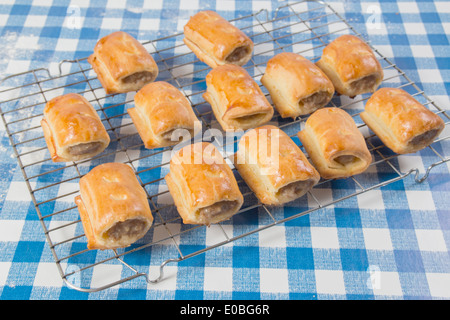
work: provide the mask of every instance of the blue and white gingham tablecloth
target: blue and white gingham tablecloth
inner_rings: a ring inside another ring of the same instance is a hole
[[[0,123],[0,299],[151,299],[431,299],[450,299],[450,166],[447,162],[434,168],[423,183],[416,183],[412,175],[402,180],[347,199],[288,222],[279,224],[178,263],[169,263],[164,267],[164,280],[155,284],[146,282],[142,277],[96,292],[84,292],[70,288],[61,279],[25,182],[4,126]],[[278,7],[286,5],[287,1],[266,0],[254,1],[213,0],[69,1],[45,0],[32,2],[0,0],[0,78],[37,68],[47,68],[57,72],[58,62],[87,57],[100,37],[117,30],[127,31],[141,41],[157,39],[181,32],[189,16],[202,9],[212,9],[230,20],[265,9],[270,18]],[[348,1],[329,0],[329,4],[376,48],[401,70],[439,106],[448,111],[450,107],[450,4],[447,0],[425,1]],[[157,277],[159,266],[171,252],[154,249],[126,262]],[[180,247],[188,251],[204,248],[215,236],[213,227],[179,237]],[[94,267],[90,278],[82,283],[95,286],[101,283],[107,275],[119,280],[125,270],[121,264],[105,263]],[[403,173],[412,162],[423,174],[429,164],[430,150],[391,160]],[[332,199],[350,193],[353,186],[336,182],[318,187],[317,197]],[[264,223],[256,218],[244,218],[222,226],[232,235],[243,233],[249,225]],[[278,217],[310,204],[310,198],[276,210]],[[446,158],[450,155],[450,141],[444,140],[434,146]],[[86,240],[82,238],[65,246],[68,253],[81,250]],[[93,263],[104,253],[92,251],[83,263]],[[167,172],[167,166],[158,171],[162,178]],[[56,218],[50,222],[55,229],[60,221]],[[195,68],[205,68],[204,64],[197,62]],[[65,260],[61,266],[74,267]],[[378,178],[375,168],[371,177]],[[55,190],[56,195],[68,190]],[[0,83],[1,88],[11,84]],[[178,224],[172,228],[184,228]]]

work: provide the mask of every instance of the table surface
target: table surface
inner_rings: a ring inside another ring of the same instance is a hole
[[[2,134],[0,160],[0,299],[317,299],[450,299],[450,179],[448,162],[433,168],[424,182],[418,184],[412,175],[393,183],[348,198],[289,221],[265,229],[183,261],[166,264],[163,280],[157,283],[148,283],[140,277],[100,291],[85,292],[71,288],[62,280],[5,128],[2,122],[0,129]],[[264,9],[271,18],[277,8],[293,2],[281,1],[240,1],[184,0],[117,1],[34,1],[0,1],[0,29],[1,41],[0,78],[38,68],[56,69],[59,61],[84,58],[90,54],[93,46],[100,37],[117,30],[127,31],[141,41],[153,40],[179,33],[191,15],[202,9],[212,9],[228,19],[235,19]],[[327,2],[385,57],[398,67],[441,108],[449,110],[450,74],[449,69],[450,1],[336,1]],[[152,280],[159,275],[159,266],[171,253],[170,245],[144,250],[126,262],[149,274]],[[84,286],[95,288],[108,281],[121,279],[127,271],[124,265],[112,261],[94,266],[87,279],[76,279]],[[413,166],[422,174],[435,159],[432,151],[428,149],[413,154],[392,158],[392,162],[403,174]],[[181,233],[177,239],[180,248],[190,250],[205,248],[215,235],[216,227],[198,229],[193,233]],[[222,225],[223,229],[235,237],[249,228],[267,223],[258,208],[255,212],[243,212],[242,216]],[[337,181],[322,184],[315,195],[319,198],[336,199],[355,189],[342,182]],[[275,210],[275,215],[283,217],[299,209],[308,210],[313,204],[309,197]],[[432,145],[442,155],[448,158],[450,151],[448,139]],[[68,253],[85,245],[85,238],[81,237],[65,246]],[[93,263],[107,253],[93,250],[86,259]],[[369,172],[374,180],[382,176],[382,169],[376,166]],[[61,268],[79,268],[75,263],[64,261]],[[50,216],[49,223],[54,227],[62,222]],[[170,228],[184,229],[184,225],[173,223]],[[206,68],[200,61],[195,61],[195,68]],[[83,234],[77,225],[72,234]],[[158,172],[162,178],[167,171],[165,167]],[[10,86],[6,81],[0,84],[2,88]],[[337,101],[346,101],[344,97],[336,97]],[[357,111],[358,107],[348,109]]]

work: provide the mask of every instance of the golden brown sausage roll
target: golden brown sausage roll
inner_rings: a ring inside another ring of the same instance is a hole
[[[320,175],[316,170],[308,161],[306,157],[301,150],[288,135],[278,128],[271,125],[267,125],[249,131],[242,136],[238,146],[238,150],[234,156],[234,164],[242,177],[261,202],[270,205],[280,205],[294,200],[302,196],[314,186],[320,179]]]
[[[170,162],[170,171],[165,178],[168,188],[174,200],[177,209],[185,224],[193,224],[208,225],[220,222],[228,219],[238,212],[243,203],[243,196],[239,189],[235,178],[231,169],[220,154],[216,147],[212,143],[200,142],[186,146],[178,151],[172,158]]]
[[[252,55],[253,49],[253,43],[247,35],[222,17],[214,11],[205,10],[199,12],[190,18],[188,22],[184,27],[184,42],[194,53],[200,60],[213,68],[225,64],[230,64],[243,65],[249,61]]]
[[[437,115],[421,104],[408,93],[402,89],[392,88],[381,88],[374,93],[366,103],[365,110],[359,115],[368,126],[381,140],[387,147],[398,154],[413,153],[424,148],[432,143],[437,136],[441,133],[445,125],[443,120]]]
[[[80,179],[80,195],[75,197],[87,240],[88,249],[112,249],[126,247],[143,237],[152,225],[153,219],[145,191],[138,181],[131,167],[122,163],[105,163],[96,167]]]
[[[151,149],[174,145],[180,142],[184,136],[193,136],[195,121],[198,121],[190,103],[180,90],[167,82],[157,81],[146,85],[138,91],[134,98],[135,107],[127,109],[130,115],[146,148]]]
[[[62,162],[82,160],[90,158],[102,152],[109,144],[110,138],[99,116],[93,107],[83,96],[74,93],[70,93],[51,99],[45,106],[41,123],[46,143],[53,162]]]
[[[91,64],[107,94],[114,93],[124,93],[138,90],[146,84],[155,80],[159,72],[157,65],[152,57],[142,44],[126,32],[121,31],[117,31],[102,38],[98,41],[94,49],[94,53],[88,57],[88,62]]]
[[[333,83],[336,90],[339,94],[346,95],[350,97],[365,93],[374,92],[382,82],[384,74],[381,66],[370,47],[363,41],[357,37],[352,35],[343,35],[334,40],[324,48],[321,59],[316,63],[325,73]]]
[[[206,77],[207,90],[203,95],[204,99],[211,105],[216,118],[224,130],[233,129],[240,129],[244,130],[259,126],[269,121],[272,117],[274,112],[273,108],[266,98],[258,85],[243,67],[227,64],[211,70]]]
[[[358,174],[366,170],[372,160],[371,155],[367,147],[364,137],[358,129],[352,117],[342,109],[333,107],[329,108],[323,108],[316,111],[307,119],[304,129],[297,134],[309,156],[313,164],[324,179],[334,179],[343,178]]]
[[[325,106],[332,99],[334,92],[334,86],[330,80],[319,67],[309,60],[298,54],[287,52],[283,52],[273,57],[268,61],[265,73],[261,79],[262,84],[267,88],[277,110],[283,118],[290,117],[295,118],[301,115],[309,114],[318,109]]]

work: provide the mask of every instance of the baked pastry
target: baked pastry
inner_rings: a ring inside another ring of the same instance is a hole
[[[206,77],[207,90],[203,95],[204,99],[211,105],[216,118],[224,130],[233,130],[240,129],[244,130],[262,125],[267,122],[272,118],[274,111],[272,106],[268,101],[258,85],[244,68],[236,65],[227,64],[215,68],[210,71]]]
[[[306,157],[301,150],[287,134],[277,127],[270,125],[266,125],[249,131],[242,136],[238,146],[238,150],[234,156],[234,164],[242,177],[250,188],[261,202],[268,205],[280,205],[294,200],[302,196],[314,186],[320,180],[320,176],[316,169],[309,163]]]
[[[313,164],[324,179],[337,179],[347,177],[361,173],[366,170],[372,161],[372,157],[367,147],[364,137],[358,129],[353,119],[348,113],[341,109],[334,107],[318,109],[306,120],[304,129],[297,134]]]
[[[146,148],[151,149],[174,145],[180,142],[181,138],[189,136],[193,137],[195,121],[198,121],[190,103],[181,91],[169,83],[162,81],[157,81],[148,84],[138,91],[134,98],[135,106],[127,110],[131,118],[137,129],[140,136],[143,141]],[[175,131],[183,129],[183,131]]]
[[[168,188],[173,198],[177,209],[185,224],[191,224],[208,225],[220,222],[228,219],[238,212],[243,203],[243,196],[239,189],[235,178],[231,169],[214,145],[206,142],[199,142],[184,147],[177,152],[172,158],[170,162],[170,171],[165,177]]]
[[[204,10],[193,15],[184,27],[184,42],[194,53],[200,60],[208,65],[212,68],[225,64],[230,64],[243,65],[249,61],[252,55],[253,49],[253,43],[247,35],[215,12],[208,10]]]
[[[418,151],[431,144],[434,140],[442,131],[445,125],[443,120],[437,115],[421,104],[408,93],[402,89],[394,88],[381,88],[374,93],[368,100],[365,106],[365,110],[360,114],[361,118],[367,125],[381,140],[386,146],[396,153],[400,154],[413,153]]]
[[[80,179],[80,194],[74,198],[78,208],[87,240],[87,249],[112,249],[126,247],[137,241],[145,235],[153,223],[153,218],[145,191],[138,181],[131,167],[122,163],[104,163],[94,168]]]
[[[382,82],[384,75],[382,67],[369,46],[363,41],[357,37],[352,35],[344,35],[339,37],[327,45],[324,49],[321,58],[316,64],[321,68],[334,84],[335,89],[339,94],[346,95],[352,98],[359,94],[370,93],[374,92]]]
[[[90,158],[104,151],[110,142],[110,138],[101,120],[93,106],[80,94],[70,93],[56,97],[47,102],[45,106],[41,123],[45,140],[53,162],[64,162],[81,160]]]
[[[332,99],[334,92],[334,87],[332,83],[322,70],[309,60],[298,54],[290,52],[284,52],[276,55],[268,61],[265,72],[261,79],[261,83],[266,87],[269,92],[277,110],[283,118],[291,117],[295,118],[299,116],[309,114],[318,109],[325,106]]]
[[[110,34],[100,39],[97,43],[92,54],[88,58],[88,62],[91,64],[107,94],[114,93],[124,93],[138,90],[146,84],[155,80],[159,72],[157,65],[152,57],[142,44],[126,32],[118,31]]]

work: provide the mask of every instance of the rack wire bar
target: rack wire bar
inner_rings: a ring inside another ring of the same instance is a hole
[[[184,225],[177,213],[164,182],[173,147],[146,150],[126,111],[133,103],[134,93],[106,95],[86,58],[61,61],[58,66],[59,74],[53,75],[47,68],[40,68],[5,77],[0,83],[0,112],[7,133],[61,277],[68,286],[79,291],[89,292],[100,291],[142,276],[149,285],[164,280],[164,266],[170,263],[177,263],[269,228],[303,216],[358,195],[412,176],[417,183],[424,181],[434,167],[450,160],[440,153],[440,144],[449,139],[448,131],[428,147],[426,172],[413,167],[402,173],[399,167],[398,155],[388,150],[358,117],[370,95],[362,95],[351,99],[335,96],[328,105],[345,109],[351,114],[366,139],[373,161],[366,173],[340,180],[339,183],[350,186],[331,199],[324,198],[320,191],[333,185],[335,181],[322,179],[317,186],[293,204],[296,212],[288,212],[261,204],[233,168],[245,200],[243,208],[232,219],[209,227]],[[113,250],[88,250],[80,218],[73,199],[79,193],[78,180],[96,165],[112,161],[119,161],[131,165],[147,194],[155,220],[153,226],[145,237],[128,248]],[[270,102],[270,95],[260,83],[267,61],[275,54],[286,51],[299,53],[313,61],[318,59],[324,46],[339,35],[351,33],[365,39],[344,18],[329,5],[321,1],[305,0],[278,7],[271,18],[267,10],[230,20],[251,37],[255,45],[253,58],[245,67],[259,85]],[[75,92],[83,95],[96,108],[111,138],[110,146],[101,154],[91,159],[65,163],[53,163],[47,150],[40,124],[45,103],[54,97],[69,92]],[[160,70],[159,80],[170,82],[181,90],[191,103],[201,124],[201,137],[214,143],[226,158],[236,150],[236,139],[225,142],[212,132],[220,128],[209,106],[201,96],[206,88],[204,79],[209,70],[183,43],[183,33],[176,34],[142,43],[153,56]],[[367,42],[373,49],[385,71],[385,77],[382,85],[403,88],[431,110],[443,118],[448,128],[450,118],[447,112],[439,107],[401,70],[378,50]],[[113,264],[122,266],[124,270],[119,277],[98,285],[92,283],[93,269],[97,266],[108,266]],[[276,111],[271,122],[279,126],[301,147],[296,135],[307,118],[283,119]],[[212,240],[199,248],[195,240],[197,236],[204,237],[206,233],[213,234]],[[159,275],[150,277],[149,266],[159,266]],[[373,179],[374,172],[378,173],[378,179]]]

